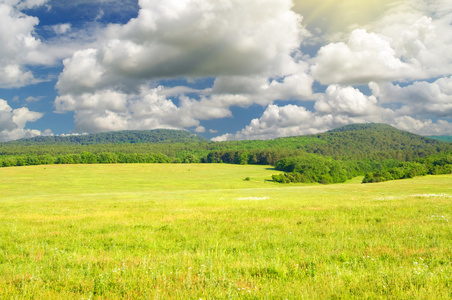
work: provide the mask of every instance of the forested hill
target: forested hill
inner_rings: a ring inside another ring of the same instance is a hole
[[[120,131],[81,135],[61,136],[43,136],[25,139],[9,142],[6,144],[23,145],[76,145],[110,144],[126,144],[149,143],[183,143],[204,142],[208,141],[205,138],[191,133],[187,131],[180,130],[156,129],[157,130],[138,131],[140,130],[130,131]]]
[[[391,131],[396,132],[404,132],[392,126],[387,124],[373,123],[360,123],[358,124],[352,124],[341,127],[329,131],[326,133],[345,132],[362,131],[383,132]]]
[[[0,167],[58,164],[134,163],[220,163],[274,165],[277,170],[285,172],[272,177],[275,182],[305,182],[338,183],[360,175],[365,176],[363,182],[375,182],[412,177],[429,174],[452,174],[452,143],[440,141],[406,132],[384,124],[354,124],[319,134],[281,138],[270,140],[253,140],[218,142],[209,141],[186,131],[168,130],[110,132],[90,135],[59,137],[41,137],[0,144]]]
[[[147,154],[152,153],[166,155],[172,162],[208,162],[263,164],[274,164],[282,158],[292,156],[300,156],[310,153],[318,154],[342,160],[360,160],[369,159],[377,161],[388,159],[396,159],[402,161],[408,161],[452,150],[452,143],[444,142],[402,131],[388,125],[380,124],[356,124],[343,127],[321,134],[279,138],[271,140],[256,140],[213,142],[188,132],[175,130],[127,131],[102,133],[90,135],[59,137],[39,137],[0,144],[0,159],[12,156],[50,155],[55,158],[61,155],[69,155],[87,153],[98,155],[105,153],[116,154]]]
[[[394,158],[400,160],[409,160],[445,151],[452,150],[452,144],[406,132],[385,124],[375,124],[356,124],[348,125],[322,134],[314,135],[319,139],[326,143],[321,144],[309,145],[305,148],[309,152],[345,159],[359,159],[366,158],[387,159]]]

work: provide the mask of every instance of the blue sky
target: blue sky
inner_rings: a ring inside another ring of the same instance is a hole
[[[0,71],[0,141],[43,135],[58,135],[123,130],[143,130],[161,128],[186,129],[214,140],[265,139],[322,132],[347,124],[372,122],[389,124],[401,129],[423,135],[452,135],[452,0],[249,0],[245,1],[189,0],[105,0],[99,1],[77,0],[0,0]]]

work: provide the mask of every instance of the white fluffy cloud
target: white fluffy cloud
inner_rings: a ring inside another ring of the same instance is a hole
[[[255,103],[266,106],[276,99],[305,98],[312,94],[312,79],[305,75],[291,75],[280,81],[267,79],[259,77],[252,78],[246,77],[218,77],[212,89],[196,90],[184,87],[165,88],[163,85],[156,88],[150,88],[146,85],[142,85],[137,93],[126,92],[107,88],[81,94],[67,94],[59,96],[55,99],[55,105],[57,112],[62,113],[71,111],[75,112],[75,123],[77,131],[86,132],[94,132],[114,130],[168,128],[175,128],[194,127],[199,125],[199,120],[219,119],[232,116],[231,106],[246,107]],[[191,93],[200,95],[199,99],[193,99],[184,94]],[[202,126],[196,129],[197,132],[206,132]],[[174,105],[173,98],[178,100],[179,106]],[[86,75],[89,83],[90,74]]]
[[[394,80],[411,76],[413,69],[407,64],[401,61],[396,55],[395,50],[391,47],[390,42],[383,37],[374,33],[369,33],[363,29],[356,29],[351,34],[348,43],[331,43],[321,48],[317,56],[314,60],[314,64],[311,69],[314,78],[324,84],[333,84],[337,83],[348,84],[365,84],[371,81],[381,81]]]
[[[111,86],[122,89],[124,85],[123,79],[132,77],[136,80],[125,83],[132,85],[141,85],[140,80],[147,80],[178,77],[233,76],[264,74],[271,76],[292,73],[298,68],[291,54],[297,51],[305,32],[301,26],[301,17],[291,10],[291,0],[240,1],[236,0],[225,2],[209,0],[178,0],[158,1],[142,0],[138,2],[141,7],[138,17],[123,25],[111,25],[107,31],[108,41],[99,49],[89,49],[76,53],[69,59],[65,61],[65,68],[59,79],[58,86],[60,94],[92,91],[98,87]],[[87,73],[89,80],[84,79]]]
[[[303,37],[308,34],[301,25],[301,17],[291,10],[292,4],[290,0],[277,1],[273,0],[253,1],[176,0],[162,1],[141,0],[139,15],[124,25],[111,25],[105,30],[106,42],[100,47],[77,51],[69,58],[64,60],[64,69],[59,77],[57,88],[60,96],[54,101],[58,111],[75,111],[76,127],[89,132],[122,129],[148,129],[166,126],[172,128],[197,127],[200,120],[229,117],[231,106],[246,107],[255,103],[265,106],[276,100],[305,99],[312,95],[313,80],[307,73],[310,67],[300,59],[299,47]],[[146,87],[153,80],[176,77],[194,78],[205,77],[216,77],[213,87],[200,91],[195,91],[185,87],[150,89]],[[116,103],[119,98],[123,99],[121,109],[114,110],[108,107],[108,102]],[[167,96],[179,97],[180,106],[176,106]],[[194,99],[187,96],[186,92],[196,92],[199,96]]]
[[[268,138],[318,132],[354,122],[384,122],[421,133],[447,133],[451,114],[452,36],[452,3],[448,0],[371,0],[367,1],[333,0],[325,4],[315,0],[227,0],[138,0],[139,14],[125,24],[97,25],[82,29],[68,23],[39,27],[39,20],[24,13],[29,9],[45,6],[49,9],[66,6],[76,9],[79,5],[92,4],[89,0],[2,0],[0,8],[0,88],[22,87],[47,79],[32,72],[32,66],[54,66],[64,61],[56,86],[59,95],[54,101],[57,113],[74,112],[75,131],[91,132],[130,129],[175,128],[191,128],[197,132],[214,132],[199,121],[232,117],[231,107],[248,107],[257,104],[267,108],[262,116],[238,133],[225,135],[220,138]],[[40,116],[23,108],[4,113],[0,119],[6,132],[19,131]],[[100,17],[106,4],[127,10],[124,16],[137,9],[137,1],[99,0]],[[213,84],[199,88],[192,82],[211,77]],[[300,101],[299,105],[273,106],[276,100]],[[302,101],[315,101],[313,112],[302,107]],[[374,95],[361,93],[359,85],[369,85]],[[175,86],[171,79],[187,80],[187,86]],[[53,38],[42,40],[36,34],[44,31]],[[313,90],[326,91],[317,94]],[[305,25],[313,31],[307,32]]]
[[[66,46],[62,44],[67,40],[56,41],[49,43],[42,42],[36,35],[35,30],[39,23],[39,19],[35,17],[23,13],[22,10],[36,8],[44,5],[49,1],[43,0],[30,0],[26,1],[10,0],[5,0],[0,3],[0,46],[0,84],[0,88],[18,88],[47,80],[36,76],[29,70],[29,66],[44,65],[48,66],[57,64],[61,58],[70,54],[80,43],[76,41],[69,42]],[[62,34],[70,30],[69,24],[55,25],[55,30]]]
[[[0,141],[4,142],[5,141],[13,140],[21,138],[37,136],[44,134],[37,130],[33,130],[25,129],[26,124],[29,122],[33,122],[38,120],[42,117],[42,113],[30,111],[29,109],[24,107],[16,109],[12,109],[4,99],[0,99]]]
[[[327,88],[326,93],[321,95],[315,105],[316,111],[323,114],[345,114],[349,116],[366,116],[378,114],[382,114],[383,113],[382,109],[377,106],[377,99],[373,96],[368,97],[358,90],[351,87],[341,87],[338,85],[332,85]]]
[[[32,73],[26,70],[23,65],[27,63],[27,55],[38,47],[40,41],[33,37],[32,32],[39,21],[37,18],[28,16],[20,12],[13,6],[6,3],[0,3],[0,44],[2,45],[0,48],[0,88],[20,87],[37,82]]]
[[[434,122],[430,119],[416,119],[409,116],[398,116],[395,112],[386,109],[384,114],[355,117],[344,114],[323,114],[306,110],[304,107],[293,105],[282,106],[270,105],[259,119],[253,119],[249,125],[234,134],[226,134],[213,138],[214,141],[238,140],[253,139],[269,139],[281,137],[294,136],[319,133],[346,125],[357,123],[384,123],[392,125],[400,129],[423,135],[448,135],[452,130],[452,123],[442,120]]]
[[[65,24],[61,24],[53,25],[52,28],[53,29],[55,33],[59,35],[64,34],[70,31],[72,26],[70,23],[63,23]]]
[[[225,134],[212,139],[218,141],[240,139],[267,139],[288,136],[295,136],[322,132],[342,126],[355,123],[384,123],[392,125],[400,129],[423,135],[448,135],[452,130],[452,123],[445,120],[434,121],[422,112],[435,110],[438,115],[442,109],[450,117],[452,99],[450,95],[452,91],[452,80],[441,79],[431,84],[422,83],[403,88],[389,84],[381,87],[374,83],[370,84],[376,96],[366,96],[357,89],[348,86],[330,85],[324,94],[320,94],[314,107],[316,111],[309,111],[302,106],[292,105],[283,106],[269,105],[261,117],[257,119],[253,119],[247,127],[233,134]],[[399,99],[402,103],[406,102],[411,104],[398,109],[384,108],[380,99],[384,99],[389,102],[393,99]]]
[[[124,112],[127,107],[128,95],[118,92],[110,90],[104,90],[97,93],[92,94],[86,93],[79,96],[75,97],[68,95],[62,96],[57,98],[55,102],[55,106],[58,112],[73,111],[86,111],[93,110],[119,112]]]
[[[430,119],[425,119],[421,120],[413,118],[409,116],[403,116],[395,118],[393,125],[402,130],[415,133],[422,135],[428,136],[441,135],[449,135],[452,130],[452,123],[444,120],[439,120],[435,122]]]
[[[452,11],[447,15],[443,15],[439,12],[435,12],[438,16],[430,17],[424,15],[402,30],[398,35],[394,35],[394,32],[388,30],[388,35],[393,41],[393,46],[396,51],[398,57],[410,64],[416,71],[414,79],[422,79],[440,76],[446,76],[451,74],[452,62],[452,54],[449,50],[452,45]],[[405,78],[414,78],[408,76]]]
[[[199,121],[232,116],[230,108],[234,106],[247,107],[253,104],[268,106],[262,117],[253,121],[239,133],[226,135],[220,138],[266,138],[323,131],[353,122],[384,122],[403,127],[414,122],[423,133],[428,126],[445,129],[444,125],[430,120],[425,111],[448,109],[447,103],[429,100],[429,110],[422,109],[428,104],[405,103],[395,110],[382,106],[397,87],[385,82],[424,78],[446,74],[452,61],[446,49],[451,43],[450,35],[441,33],[450,29],[449,15],[439,6],[422,6],[423,1],[409,0],[411,6],[390,1],[399,10],[389,10],[373,23],[350,32],[347,40],[325,44],[312,59],[302,55],[299,49],[301,41],[310,34],[301,26],[301,16],[291,11],[292,1],[238,1],[221,2],[210,0],[157,1],[141,0],[138,17],[123,25],[110,25],[105,32],[105,41],[102,46],[78,51],[64,61],[64,67],[57,84],[60,95],[55,102],[58,112],[75,111],[76,129],[90,132],[122,129],[179,128],[190,127],[199,132],[205,132]],[[202,90],[195,90],[185,87],[149,89],[149,81],[165,78],[194,78],[215,76],[213,87]],[[276,100],[315,100],[315,112],[296,105],[279,107],[271,104]],[[375,96],[365,95],[353,85],[371,83]],[[314,80],[329,85],[324,93],[313,94]],[[186,94],[199,94],[194,99]],[[405,88],[401,93],[408,94],[410,90]],[[172,100],[177,97],[178,106]]]
[[[349,36],[348,41],[330,43],[322,47],[314,59],[311,69],[314,78],[324,84],[366,84],[372,81],[380,82],[389,81],[401,81],[431,78],[441,76],[449,76],[452,72],[452,54],[449,50],[452,46],[452,10],[449,1],[430,1],[410,0],[397,2],[393,9],[387,11],[380,19],[364,28],[353,30]]]
[[[402,87],[392,83],[387,83],[379,85],[375,83],[371,84],[374,94],[379,97],[380,101],[390,103],[397,103],[403,105],[397,111],[398,115],[419,116],[427,116],[435,118],[451,118],[452,114],[452,77],[448,77],[446,78],[441,78],[433,82],[419,81],[413,83]]]
[[[275,138],[285,136],[294,136],[308,134],[313,134],[331,129],[352,123],[379,122],[390,122],[394,117],[394,113],[390,110],[382,108],[377,105],[377,99],[373,96],[367,96],[358,90],[351,87],[344,87],[337,85],[333,85],[328,87],[325,93],[319,95],[315,107],[315,111],[310,111],[303,107],[295,105],[280,106],[274,105],[269,105],[261,117],[262,118],[252,120],[250,124],[242,130],[234,134],[226,134],[215,138],[216,141],[232,139],[264,139]]]
[[[56,66],[60,64],[62,59],[72,55],[75,51],[87,48],[94,45],[98,45],[104,38],[103,29],[93,22],[92,27],[72,30],[72,24],[66,23],[49,26],[43,26],[39,28],[56,36],[43,41],[36,31],[40,22],[38,18],[27,14],[31,10],[45,6],[50,12],[52,5],[60,6],[79,5],[75,0],[70,2],[57,0],[2,0],[0,4],[0,46],[0,88],[19,88],[45,81],[51,80],[54,74],[49,76],[31,72],[33,66]],[[110,2],[117,0],[104,0]],[[131,6],[130,1],[126,6]]]
[[[203,126],[199,126],[193,130],[197,133],[202,133],[206,132],[206,128]]]
[[[217,77],[211,91],[212,98],[222,97],[221,102],[230,106],[240,106],[245,107],[252,104],[258,104],[266,106],[276,100],[288,100],[292,99],[303,100],[307,100],[313,97],[312,87],[314,80],[307,73],[304,68],[304,64],[300,64],[299,71],[276,79],[270,79],[260,76],[223,76]]]
[[[191,111],[191,100],[187,99],[185,104],[178,108],[170,99],[166,98],[164,88],[160,87],[152,89],[143,86],[139,94],[128,94],[112,90],[104,90],[94,93],[85,93],[77,96],[69,95],[59,96],[55,101],[57,112],[63,113],[69,111],[75,111],[75,118],[76,130],[82,132],[96,132],[122,130],[143,129],[166,128],[183,129],[181,128],[199,126],[199,121],[193,118]]]
[[[17,64],[8,64],[0,67],[0,88],[14,88],[21,87],[39,82],[39,80],[35,78],[32,72],[25,70],[25,68]]]
[[[335,124],[344,125],[340,120],[336,120],[332,115],[328,115],[321,117],[317,117],[314,113],[307,110],[303,107],[294,105],[289,105],[281,107],[274,105],[269,105],[260,119],[252,119],[251,123],[242,130],[234,134],[225,134],[212,139],[215,141],[255,139],[268,139],[287,136],[295,136],[307,134],[315,134],[328,128],[332,128]]]
[[[304,107],[295,105],[283,106],[270,105],[260,118],[252,120],[247,127],[236,133],[219,136],[214,140],[241,139],[263,139],[321,132],[346,124],[371,122],[392,124],[398,128],[420,134],[431,135],[450,134],[452,127],[450,121],[452,110],[452,78],[452,55],[449,50],[452,46],[452,3],[445,1],[408,0],[408,1],[390,1],[392,9],[387,10],[373,23],[351,31],[346,40],[332,42],[323,46],[311,60],[310,74],[316,80],[323,84],[329,85],[324,93],[314,95],[315,102],[314,111],[308,111]],[[369,85],[374,95],[366,95],[352,85]],[[406,83],[402,86],[391,82],[396,81],[408,82],[438,77],[443,77],[433,82],[421,81]],[[342,34],[330,34],[328,38],[340,38]]]

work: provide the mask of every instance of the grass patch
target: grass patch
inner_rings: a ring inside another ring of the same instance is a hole
[[[357,179],[338,185],[297,184],[281,185],[267,180],[276,172],[267,167],[216,164],[202,165],[139,165],[89,165],[24,167],[0,169],[0,298],[43,299],[149,299],[300,298],[411,299],[415,298],[446,299],[452,297],[452,230],[450,225],[452,213],[452,176],[429,176],[415,179],[364,185]]]

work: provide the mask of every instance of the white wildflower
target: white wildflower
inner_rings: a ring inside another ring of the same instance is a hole
[[[254,201],[267,200],[270,198],[268,197],[241,197],[237,199],[240,200],[249,200]]]

